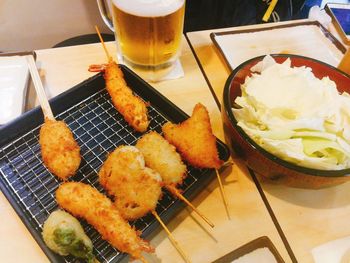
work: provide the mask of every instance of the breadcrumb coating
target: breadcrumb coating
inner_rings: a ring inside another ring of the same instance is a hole
[[[145,102],[137,96],[135,96],[130,88],[128,87],[126,82],[125,82],[123,74],[118,65],[114,62],[109,62],[105,69],[104,77],[106,82],[106,88],[111,97],[113,104],[117,110],[121,113],[124,118],[129,125],[139,132],[145,132],[148,128],[149,122],[147,112],[147,108]]]
[[[154,252],[154,248],[152,247],[145,241],[139,237],[139,233],[126,222],[121,215],[110,199],[91,186],[80,182],[67,182],[60,185],[56,192],[56,199],[60,207],[66,210],[73,215],[80,218],[83,218],[99,232],[103,238],[120,251],[130,254],[133,258],[138,259],[142,258],[141,251],[150,252]]]
[[[213,135],[209,115],[207,109],[202,104],[198,103],[195,106],[191,117],[179,124],[175,124],[168,122],[163,125],[162,129],[165,139],[175,146],[185,160],[194,167],[201,168],[212,168],[219,169],[223,163],[223,161],[219,159],[215,136]]]
[[[78,169],[80,165],[81,159],[80,152],[80,148],[78,144],[75,140],[72,133],[68,127],[63,121],[59,121],[46,119],[40,130],[39,141],[41,148],[41,153],[43,161],[47,168],[54,174],[63,180],[67,180],[71,176],[75,174]]]
[[[107,190],[108,194],[114,197],[115,205],[119,210],[124,219],[130,220],[134,220],[144,216],[151,211],[155,211],[158,201],[161,197],[162,193],[161,188],[161,179],[160,175],[149,168],[145,167],[145,162],[142,154],[135,146],[120,146],[112,152],[104,163],[99,173],[100,184]]]
[[[136,146],[142,153],[144,157],[146,165],[160,174],[165,185],[181,185],[186,174],[186,165],[182,161],[180,154],[177,152],[175,147],[159,134],[155,131],[151,131],[143,136],[142,138],[137,141]]]

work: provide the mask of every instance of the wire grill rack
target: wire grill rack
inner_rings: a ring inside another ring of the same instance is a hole
[[[55,198],[55,192],[61,181],[49,172],[42,162],[39,141],[39,132],[41,123],[27,132],[22,134],[0,149],[0,173],[7,192],[11,193],[7,197],[21,217],[25,219],[25,223],[45,252],[52,261],[71,262],[77,262],[73,257],[60,257],[47,250],[43,245],[41,238],[42,227],[49,214],[58,208]],[[125,121],[118,111],[114,108],[110,100],[109,95],[105,89],[101,89],[55,116],[57,120],[63,120],[69,126],[81,148],[82,161],[78,173],[69,180],[82,182],[92,185],[100,191],[105,193],[103,189],[99,184],[97,174],[108,154],[120,145],[134,145],[143,134],[134,131]],[[102,239],[100,235],[89,225],[85,222],[81,221],[84,229],[93,242],[95,256],[102,262],[118,262],[125,256]],[[149,129],[161,133],[161,127],[169,119],[151,104],[148,108],[150,121]],[[198,181],[207,171],[193,168],[189,166],[187,176],[182,186],[185,196],[187,190],[193,187],[198,187]],[[151,214],[130,223],[143,232],[143,236],[149,234],[158,224]],[[162,200],[158,203],[157,212],[161,217],[167,214],[178,201],[165,190]]]

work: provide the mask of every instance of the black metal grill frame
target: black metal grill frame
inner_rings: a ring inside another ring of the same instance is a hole
[[[46,247],[41,237],[42,225],[50,213],[58,208],[54,194],[61,181],[49,172],[42,162],[39,141],[39,131],[43,121],[43,116],[40,108],[35,108],[7,125],[0,128],[0,188],[50,260],[54,262],[75,262],[75,258],[58,256]],[[90,184],[100,191],[105,193],[103,189],[99,184],[97,174],[108,153],[121,145],[134,145],[143,134],[134,131],[112,105],[109,95],[105,89],[105,84],[102,74],[98,74],[49,101],[57,120],[63,120],[69,126],[81,148],[82,162],[76,175],[70,178],[71,181],[79,181]],[[128,84],[138,96],[150,104],[148,108],[150,121],[149,129],[161,133],[161,126],[168,121],[177,123],[189,118],[186,114],[125,66],[120,66]],[[94,253],[101,262],[118,262],[125,256],[102,239],[98,233],[89,225],[81,220],[84,229],[93,242],[94,248]],[[190,199],[215,176],[215,171],[208,169],[198,169],[188,166],[188,174],[182,186],[185,196]],[[157,212],[165,222],[169,221],[176,212],[184,205],[165,190],[162,200],[158,203]],[[142,237],[146,237],[156,229],[159,225],[152,215],[148,215],[131,223],[137,229],[142,231]],[[219,139],[217,143],[221,160],[227,160],[229,156],[228,148]]]

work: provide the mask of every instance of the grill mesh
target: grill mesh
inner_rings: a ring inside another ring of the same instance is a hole
[[[134,145],[142,135],[136,132],[125,122],[123,118],[113,107],[106,90],[101,90],[58,115],[56,119],[65,121],[72,131],[81,149],[82,160],[80,168],[75,176],[71,177],[71,181],[80,181],[91,185],[105,193],[99,184],[97,174],[108,153],[114,150],[119,145]],[[0,171],[10,192],[14,195],[16,202],[25,215],[34,231],[41,233],[43,224],[50,213],[58,208],[54,194],[61,181],[49,172],[42,162],[40,148],[38,140],[40,125],[0,149]],[[125,256],[101,239],[99,234],[90,226],[82,220],[83,227],[94,244],[94,253],[101,262],[117,262]],[[149,110],[150,125],[149,129],[161,133],[161,127],[168,120],[158,111],[150,105]],[[193,185],[204,171],[188,167],[188,175],[181,188],[185,191]],[[160,216],[169,210],[176,200],[165,191],[162,199],[157,206],[157,211]],[[151,214],[130,223],[143,232],[156,221]],[[64,257],[64,262],[76,262],[73,257]]]

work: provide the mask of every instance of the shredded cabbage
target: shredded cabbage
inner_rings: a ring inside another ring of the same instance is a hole
[[[310,68],[304,66],[300,67],[291,67],[291,62],[288,58],[283,64],[276,63],[271,56],[267,56],[253,68],[254,72],[251,77],[246,78],[245,83],[241,85],[242,96],[236,98],[235,103],[241,107],[232,109],[240,127],[258,144],[271,153],[283,159],[305,167],[327,170],[336,170],[350,168],[350,121],[350,95],[346,93],[339,94],[335,82],[326,77],[319,79],[315,77]]]

